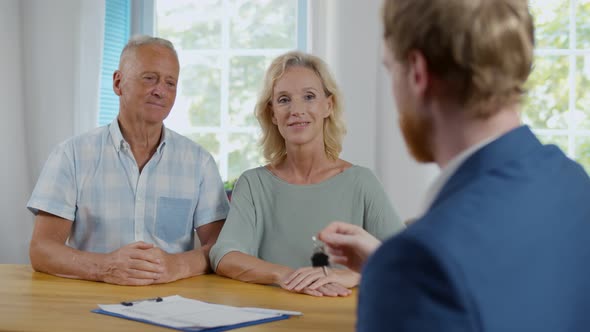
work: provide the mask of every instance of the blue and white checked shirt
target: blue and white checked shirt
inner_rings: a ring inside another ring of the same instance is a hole
[[[154,244],[169,253],[178,253],[193,249],[194,234],[193,229],[210,222],[226,218],[229,209],[229,205],[215,161],[207,151],[187,138],[165,127],[163,136],[157,150],[140,173],[128,143],[123,138],[116,118],[112,123],[61,143],[49,156],[27,206],[35,215],[40,210],[73,221],[72,231],[67,243],[71,247],[85,251],[105,253],[110,252],[135,241],[143,241]]]

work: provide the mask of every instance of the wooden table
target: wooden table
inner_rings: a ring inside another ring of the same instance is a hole
[[[304,312],[304,316],[238,329],[242,331],[354,331],[356,317],[356,289],[350,297],[334,298],[323,297],[319,298],[288,292],[277,287],[248,284],[213,275],[200,276],[162,285],[144,286],[118,286],[95,282],[67,279],[36,272],[28,265],[14,265],[0,264],[0,331],[104,331],[108,332],[123,331],[174,331],[164,328],[89,312],[100,304],[117,303],[124,300],[173,295],[177,294],[186,297],[214,303],[238,306],[249,306],[298,311]]]

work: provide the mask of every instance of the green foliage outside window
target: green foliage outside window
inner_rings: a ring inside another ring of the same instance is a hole
[[[528,92],[524,102],[522,113],[523,121],[536,131],[542,142],[555,144],[585,167],[590,173],[590,0],[530,0],[530,6],[535,20],[536,38],[536,52],[533,71],[526,85]],[[575,30],[570,26],[572,6],[575,2]]]
[[[224,181],[224,188],[227,192],[228,191],[234,190],[233,189],[235,185],[236,180],[237,182],[237,178],[235,178],[231,180]]]
[[[254,114],[255,101],[262,84],[265,70],[275,56],[285,51],[297,48],[297,0],[160,0],[156,2],[157,24],[157,35],[172,41],[177,48],[181,65],[181,73],[177,101],[169,119],[171,128],[192,139],[212,153],[219,167],[224,179],[230,179],[229,184],[247,169],[264,164],[260,147],[257,142],[259,138],[259,126]],[[172,119],[178,111],[186,115],[177,120]]]

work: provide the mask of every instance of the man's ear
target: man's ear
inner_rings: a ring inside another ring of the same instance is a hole
[[[121,90],[121,86],[122,74],[120,70],[116,70],[113,74],[113,91],[114,91],[116,95],[121,96],[122,94]]]
[[[408,71],[408,79],[409,87],[413,93],[417,96],[424,97],[431,83],[429,70],[427,61],[422,52],[415,50],[409,52],[408,57],[407,65]]]

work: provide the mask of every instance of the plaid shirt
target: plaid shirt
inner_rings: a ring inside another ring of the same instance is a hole
[[[47,160],[27,206],[35,215],[40,210],[73,221],[71,234],[67,241],[68,245],[79,250],[106,253],[136,241],[151,242],[171,254],[193,249],[194,234],[193,229],[208,223],[226,218],[229,209],[229,205],[215,161],[207,151],[184,136],[164,127],[161,141],[156,151],[140,173],[129,145],[122,135],[116,118],[112,123],[66,141],[56,147]]]

